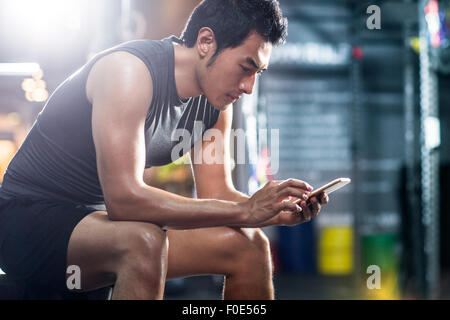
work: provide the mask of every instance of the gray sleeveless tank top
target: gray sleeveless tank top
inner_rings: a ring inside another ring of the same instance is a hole
[[[69,201],[73,203],[91,205],[104,204],[103,194],[97,173],[96,154],[92,134],[92,104],[86,99],[85,86],[88,74],[94,63],[102,57],[116,51],[126,51],[140,58],[146,65],[152,76],[154,92],[145,123],[146,168],[168,164],[184,154],[185,148],[178,148],[182,144],[191,148],[197,140],[201,139],[205,131],[216,124],[220,112],[211,105],[204,96],[183,100],[179,98],[176,88],[174,73],[174,53],[173,42],[182,42],[173,36],[162,40],[133,40],[108,49],[96,55],[87,63],[57,87],[38,116],[26,138],[8,166],[0,192],[0,197],[7,198],[22,196],[33,198]],[[171,150],[179,150],[174,157]]]

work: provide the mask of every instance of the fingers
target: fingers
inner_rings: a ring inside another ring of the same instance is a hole
[[[312,197],[310,201],[310,205],[309,206],[312,216],[315,217],[317,216],[321,209],[321,204],[319,202],[316,197]]]
[[[282,180],[284,181],[276,180],[272,181],[267,185],[269,193],[265,196],[272,196],[274,191],[277,198],[278,202],[274,208],[277,212],[288,211],[297,214],[302,213],[295,219],[300,219],[303,221],[309,221],[313,218],[317,217],[321,209],[321,206],[329,202],[329,198],[327,194],[323,192],[316,196],[309,198],[309,193],[314,189],[309,184],[301,180],[293,179]],[[293,197],[296,201],[291,201]]]
[[[312,212],[310,207],[309,206],[306,202],[307,201],[301,201],[300,204],[301,208],[303,209],[302,214],[304,221],[308,222],[314,217],[313,212]]]
[[[324,192],[322,192],[319,197],[320,201],[320,203],[321,205],[326,204],[329,202],[329,198],[327,194]]]
[[[285,180],[278,184],[277,189],[279,192],[285,188],[290,187],[298,188],[303,189],[308,191],[312,191],[313,190],[312,186],[305,182],[301,180],[291,178],[286,180]]]
[[[303,209],[298,205],[290,201],[282,201],[284,202],[277,203],[275,206],[275,210],[278,212],[285,210],[291,211],[295,213],[298,213],[302,211]]]
[[[313,197],[308,200],[308,202],[304,201],[300,201],[300,205],[303,210],[302,213],[306,221],[310,221],[313,218],[317,217],[321,209],[321,205],[317,199],[315,198],[317,197]]]
[[[289,179],[279,182],[277,181],[276,191],[277,193],[276,195],[278,199],[282,197],[285,198],[291,196],[297,198],[306,200],[308,197],[308,193],[313,189],[310,185],[303,181],[295,179]]]
[[[309,199],[308,198],[308,193],[299,189],[292,187],[287,187],[278,192],[277,196],[278,200],[280,198],[285,198],[289,196],[291,196],[305,200]]]

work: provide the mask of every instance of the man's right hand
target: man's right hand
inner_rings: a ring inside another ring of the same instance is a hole
[[[302,199],[307,199],[307,195],[314,189],[308,184],[302,180],[292,179],[288,179],[283,181],[276,180],[268,182],[264,187],[259,190],[247,201],[240,203],[244,211],[244,224],[248,227],[253,227],[273,217],[281,212],[286,210],[294,213],[298,213],[302,211],[301,207],[290,201],[279,201],[290,196]]]

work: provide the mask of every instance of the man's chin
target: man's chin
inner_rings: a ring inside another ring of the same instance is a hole
[[[216,109],[220,111],[223,111],[227,109],[230,104],[231,106],[233,102],[229,101],[230,100],[225,98],[219,99],[209,99],[207,95],[205,94],[204,94],[210,104]]]
[[[233,103],[212,103],[210,102],[211,105],[216,109],[220,111],[224,111]]]

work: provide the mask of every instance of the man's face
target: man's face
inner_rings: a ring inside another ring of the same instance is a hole
[[[272,44],[255,32],[251,32],[244,42],[239,46],[235,48],[227,48],[222,51],[216,56],[214,62],[211,59],[213,52],[202,63],[198,73],[199,82],[205,95],[210,103],[217,109],[222,110],[228,105],[239,99],[244,93],[251,94],[254,86],[257,75],[262,73],[268,66],[272,48]]]

